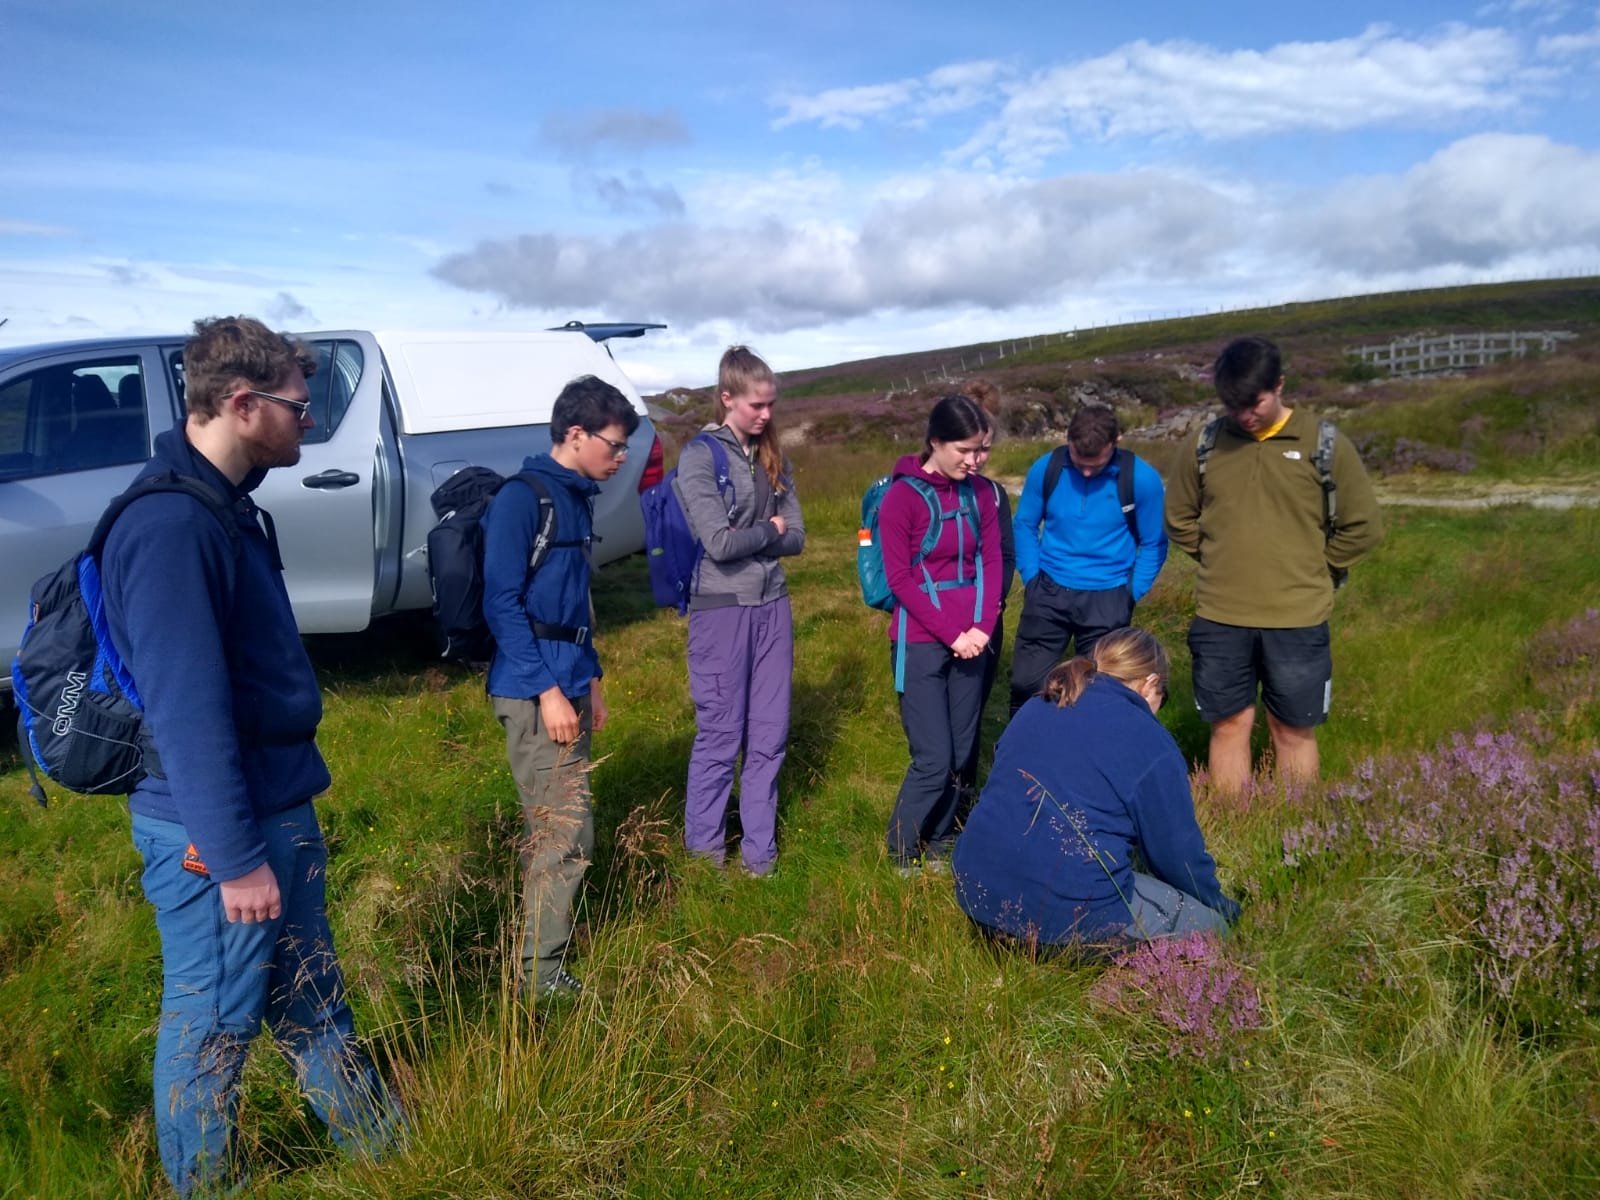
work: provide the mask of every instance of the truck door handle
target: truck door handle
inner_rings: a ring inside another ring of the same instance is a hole
[[[360,476],[352,472],[335,469],[329,469],[303,479],[302,486],[314,489],[340,489],[359,484]]]

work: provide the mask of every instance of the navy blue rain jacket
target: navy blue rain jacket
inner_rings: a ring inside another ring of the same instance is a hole
[[[1106,940],[1129,926],[1134,852],[1145,861],[1138,867],[1233,919],[1239,907],[1221,891],[1195,815],[1185,762],[1176,744],[1139,695],[1113,678],[1095,676],[1075,704],[1063,708],[1037,697],[1026,702],[999,740],[991,773],[957,843],[952,860],[960,906],[973,920],[1017,937],[1051,943]]]
[[[313,739],[323,710],[319,685],[299,635],[282,576],[249,494],[266,472],[255,471],[236,487],[188,443],[181,426],[160,435],[141,477],[171,471],[198,478],[234,502],[240,538],[238,552],[220,523],[197,499],[160,492],[137,500],[118,518],[107,541],[101,561],[110,634],[140,693],[163,774],[146,776],[128,799],[131,811],[182,825],[213,879],[226,883],[267,861],[259,824],[265,816],[298,806],[329,786],[330,775]]]
[[[547,453],[526,458],[523,469],[537,473],[547,485],[555,511],[554,544],[537,572],[530,579],[527,570],[538,527],[538,496],[528,484],[507,481],[495,495],[483,517],[484,551],[484,616],[497,645],[485,684],[490,695],[513,699],[532,699],[556,685],[568,699],[586,695],[602,670],[592,644],[534,637],[530,621],[575,627],[590,626],[590,565],[587,547],[592,534],[592,497],[600,491],[597,483],[558,463]]]

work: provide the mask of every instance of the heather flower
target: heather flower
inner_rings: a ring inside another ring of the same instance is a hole
[[[1153,939],[1120,956],[1090,990],[1093,998],[1117,1011],[1152,1020],[1164,1030],[1167,1056],[1208,1060],[1229,1049],[1243,1033],[1262,1027],[1260,1000],[1255,988],[1240,967],[1228,957],[1219,938],[1213,934],[1194,933],[1175,937]]]
[[[1600,999],[1600,751],[1561,752],[1539,745],[1540,734],[1530,731],[1458,735],[1429,753],[1395,755],[1361,764],[1351,782],[1328,790],[1334,815],[1305,821],[1282,834],[1283,862],[1292,868],[1361,843],[1375,852],[1412,857],[1455,883],[1455,896],[1481,951],[1478,972],[1494,993],[1509,998],[1528,985],[1560,1002],[1592,1009]],[[1550,661],[1576,643],[1577,635],[1551,642],[1543,652]],[[1591,623],[1600,639],[1600,619],[1585,618],[1566,628],[1587,636]]]

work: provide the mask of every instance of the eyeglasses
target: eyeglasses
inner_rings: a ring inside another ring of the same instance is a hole
[[[593,433],[589,436],[597,438],[606,444],[609,449],[610,457],[615,460],[624,458],[629,453],[629,447],[626,441],[615,441],[599,433]]]
[[[249,394],[276,402],[289,408],[295,412],[298,418],[305,418],[311,411],[311,400],[299,401],[268,392],[246,388],[245,391]]]

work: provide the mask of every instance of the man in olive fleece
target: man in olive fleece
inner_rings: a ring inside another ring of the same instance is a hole
[[[1223,791],[1240,792],[1251,779],[1250,744],[1258,687],[1265,704],[1277,770],[1289,778],[1316,778],[1319,768],[1316,728],[1329,716],[1332,670],[1328,620],[1333,606],[1333,571],[1347,568],[1377,545],[1383,533],[1375,494],[1354,446],[1338,433],[1330,466],[1338,500],[1332,530],[1326,529],[1322,476],[1315,461],[1319,423],[1315,415],[1284,405],[1281,357],[1273,343],[1257,336],[1230,342],[1215,362],[1214,383],[1225,410],[1202,476],[1197,455],[1198,434],[1167,479],[1166,526],[1170,542],[1198,560],[1195,618],[1188,635],[1197,707],[1211,727],[1209,766],[1212,782]]]

